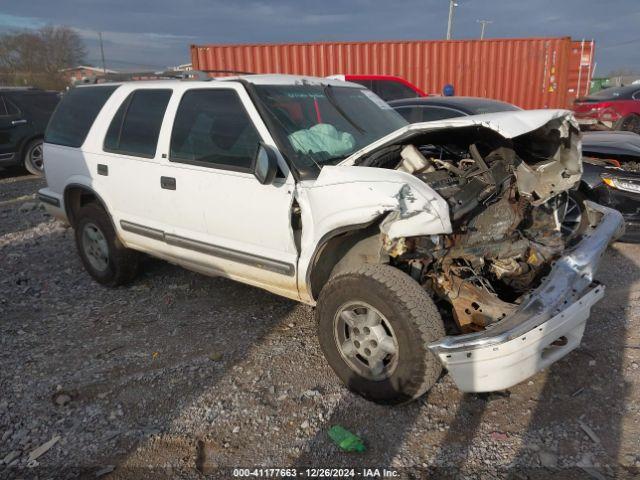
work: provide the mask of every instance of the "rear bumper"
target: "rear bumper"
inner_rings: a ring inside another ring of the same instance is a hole
[[[591,307],[604,295],[604,287],[592,282],[601,258],[610,242],[622,235],[624,228],[623,216],[617,211],[591,202],[586,202],[591,227],[580,242],[555,262],[549,274],[538,288],[526,297],[517,309],[498,323],[481,332],[463,335],[446,337],[428,346],[449,372],[459,389],[466,392],[485,392],[508,388],[524,380],[563,357],[579,345]]]

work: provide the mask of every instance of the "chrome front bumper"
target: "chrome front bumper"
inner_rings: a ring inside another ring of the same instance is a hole
[[[449,372],[459,389],[466,392],[482,392],[499,390],[511,387],[550,365],[564,356],[579,345],[591,307],[604,295],[604,286],[593,283],[593,278],[602,257],[609,243],[623,234],[624,224],[622,216],[618,211],[587,201],[586,206],[591,226],[579,244],[569,250],[553,264],[551,271],[536,290],[525,296],[520,306],[513,313],[494,325],[481,332],[456,336],[448,336],[428,346]]]

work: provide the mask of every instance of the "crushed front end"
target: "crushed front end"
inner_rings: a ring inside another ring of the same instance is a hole
[[[513,137],[506,136],[485,121],[420,132],[385,146],[361,158],[356,164],[398,170],[415,175],[448,202],[452,232],[439,235],[407,235],[399,225],[410,224],[413,214],[400,210],[389,214],[380,226],[384,248],[394,264],[415,278],[435,300],[448,323],[448,336],[428,346],[463,391],[489,391],[507,388],[521,381],[565,355],[579,344],[592,305],[603,296],[604,287],[592,281],[601,256],[611,240],[623,233],[622,217],[617,211],[592,203],[588,203],[589,227],[581,236],[563,234],[561,227],[566,207],[567,191],[576,185],[582,173],[579,130],[569,113],[553,115],[549,120]]]

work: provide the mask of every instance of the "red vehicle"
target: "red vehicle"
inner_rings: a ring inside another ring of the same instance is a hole
[[[428,96],[421,89],[404,79],[400,77],[388,75],[352,75],[347,74],[343,75],[332,75],[330,78],[352,82],[360,84],[377,94],[381,98],[386,101],[408,98],[414,98]]]
[[[640,134],[640,85],[628,85],[630,86],[608,88],[581,99],[576,100],[574,104],[574,112],[577,120],[584,128],[623,130],[635,132]]]

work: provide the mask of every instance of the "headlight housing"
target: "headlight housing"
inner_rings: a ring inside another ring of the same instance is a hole
[[[618,178],[608,177],[603,177],[603,182],[609,187],[624,191],[635,193],[640,193],[640,182],[632,180]]]

